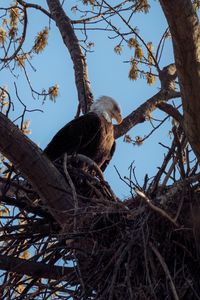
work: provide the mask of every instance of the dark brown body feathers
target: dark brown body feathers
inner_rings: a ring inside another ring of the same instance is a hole
[[[43,152],[53,161],[60,157],[65,153],[70,155],[79,153],[89,157],[96,162],[99,167],[104,171],[113,155],[115,150],[115,142],[113,132],[113,125],[106,120],[103,116],[98,116],[95,112],[90,112],[85,115],[73,120],[67,124],[55,135],[51,141],[47,146]]]

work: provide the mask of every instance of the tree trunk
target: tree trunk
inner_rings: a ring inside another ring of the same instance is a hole
[[[200,29],[198,17],[190,0],[160,0],[160,2],[169,25],[172,38],[173,45],[178,77],[179,78],[181,94],[183,103],[184,119],[184,126],[187,137],[199,161],[200,161],[200,88]]]

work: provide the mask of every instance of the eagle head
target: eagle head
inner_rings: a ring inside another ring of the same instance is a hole
[[[90,111],[97,113],[97,114],[102,116],[110,123],[112,123],[112,119],[115,119],[119,125],[123,120],[121,113],[121,110],[117,102],[112,98],[108,96],[103,96],[101,97],[91,105]]]

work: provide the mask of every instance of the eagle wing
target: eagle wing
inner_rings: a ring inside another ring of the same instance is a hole
[[[110,154],[108,159],[106,160],[105,161],[102,165],[101,168],[102,172],[104,172],[110,162],[110,161],[112,158],[116,149],[116,143],[115,140],[110,151]]]
[[[60,157],[63,153],[73,154],[78,153],[83,154],[91,158],[95,155],[95,152],[98,146],[98,140],[100,139],[101,121],[97,114],[91,112],[74,120],[73,120],[67,124],[55,135],[51,141],[47,146],[43,152],[50,158],[48,159],[54,160]]]

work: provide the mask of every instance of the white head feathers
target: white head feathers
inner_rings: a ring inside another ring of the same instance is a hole
[[[116,101],[112,98],[108,96],[103,96],[101,97],[91,105],[90,111],[97,113],[99,115],[103,115],[108,122],[111,123],[113,118],[114,119],[115,119],[119,125],[121,123],[123,119],[122,120],[121,112],[120,108]]]

